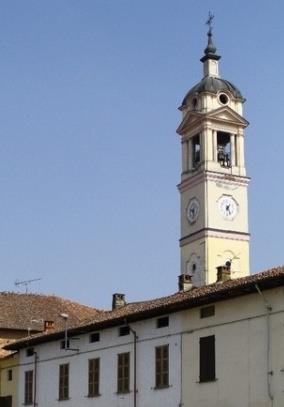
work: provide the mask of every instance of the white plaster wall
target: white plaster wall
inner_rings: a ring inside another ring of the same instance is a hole
[[[39,357],[37,373],[37,402],[40,407],[53,407],[57,406],[76,407],[91,406],[95,405],[99,407],[127,407],[133,406],[133,334],[121,337],[118,336],[118,327],[101,331],[101,342],[89,343],[89,335],[79,335],[80,339],[71,341],[71,347],[78,347],[80,352],[60,350],[60,341],[52,342],[35,347]],[[180,364],[180,333],[179,314],[169,316],[169,327],[156,329],[156,318],[133,324],[130,326],[136,330],[138,335],[137,354],[137,407],[151,407],[155,405],[162,405],[166,407],[178,407],[180,400],[181,369]],[[170,371],[168,388],[155,390],[155,346],[169,345],[169,359]],[[117,394],[117,353],[130,352],[130,394]],[[100,397],[88,398],[88,359],[100,357]],[[59,364],[69,363],[69,400],[63,401],[58,401]],[[34,357],[25,357],[25,352],[21,351],[21,357],[19,399],[19,407],[24,403],[24,371],[33,369]]]
[[[183,407],[199,406],[199,407],[271,407],[267,386],[267,322],[266,311],[263,300],[258,294],[227,301],[216,303],[215,316],[210,318],[200,319],[198,310],[183,312],[185,332],[183,338]],[[271,387],[274,400],[273,407],[284,407],[284,374],[283,370],[284,362],[284,290],[280,288],[263,293],[272,306],[271,323],[271,369],[274,373],[271,377]],[[199,338],[215,334],[216,370],[216,381],[205,383],[199,383]]]
[[[170,327],[156,329],[156,318],[132,324],[139,337],[137,349],[137,407],[180,407],[180,401],[184,407],[272,407],[269,401],[267,385],[267,320],[265,304],[262,297],[257,293],[215,303],[215,316],[201,319],[199,307],[170,315]],[[87,335],[81,335],[79,341],[73,341],[74,346],[79,345],[80,350],[79,354],[59,349],[59,341],[44,344],[36,347],[39,358],[37,380],[37,398],[38,406],[43,407],[65,406],[70,407],[128,407],[133,406],[133,380],[130,385],[131,391],[128,395],[116,395],[117,354],[123,352],[131,352],[131,378],[133,373],[133,336],[118,337],[117,327],[101,331],[101,341],[91,344]],[[271,328],[271,388],[274,399],[273,407],[284,407],[284,287],[263,292],[272,309],[270,318]],[[216,356],[216,381],[207,383],[199,383],[199,338],[215,334]],[[169,343],[170,367],[170,388],[155,391],[155,347]],[[87,398],[88,368],[88,358],[101,357],[100,398]],[[66,362],[70,362],[70,400],[58,402],[58,365]],[[33,357],[27,359],[21,351],[19,406],[23,405],[24,389],[24,371],[33,368]]]

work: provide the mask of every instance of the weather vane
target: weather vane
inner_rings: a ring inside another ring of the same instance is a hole
[[[207,19],[206,23],[209,27],[209,33],[213,32],[212,31],[213,25],[212,27],[212,22],[214,18],[214,16],[209,10],[208,21]]]

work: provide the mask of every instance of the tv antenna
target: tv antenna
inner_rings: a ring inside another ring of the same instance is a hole
[[[39,281],[43,279],[41,278],[34,278],[36,279],[25,280],[19,281],[21,280],[16,279],[14,283],[15,286],[17,287],[21,286],[25,286],[25,292],[28,293],[29,289],[29,285],[34,282],[37,281]]]

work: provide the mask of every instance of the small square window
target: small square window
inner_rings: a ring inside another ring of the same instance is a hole
[[[200,318],[205,318],[210,317],[215,315],[215,306],[213,305],[205,307],[204,307],[200,309]]]
[[[60,349],[69,349],[70,347],[70,342],[68,338],[67,341],[64,340],[60,342]]]
[[[169,318],[167,315],[166,317],[162,317],[157,319],[157,328],[161,328],[169,326]]]
[[[13,373],[12,369],[9,369],[7,372],[7,379],[8,381],[12,381],[13,379]]]
[[[29,357],[34,355],[34,348],[27,348],[26,352],[26,356]]]
[[[130,330],[129,326],[122,326],[124,327],[120,327],[119,330],[119,336],[124,336],[129,335],[130,331]]]
[[[94,332],[96,333],[91,333],[89,336],[89,342],[91,343],[100,341],[100,333],[98,332]]]

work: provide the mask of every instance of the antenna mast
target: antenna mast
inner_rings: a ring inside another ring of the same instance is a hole
[[[34,278],[36,279],[25,280],[21,281],[17,279],[16,281],[15,279],[14,285],[17,287],[21,286],[25,286],[25,290],[27,294],[28,293],[29,287],[30,284],[36,281],[39,281],[43,279],[41,278]]]

